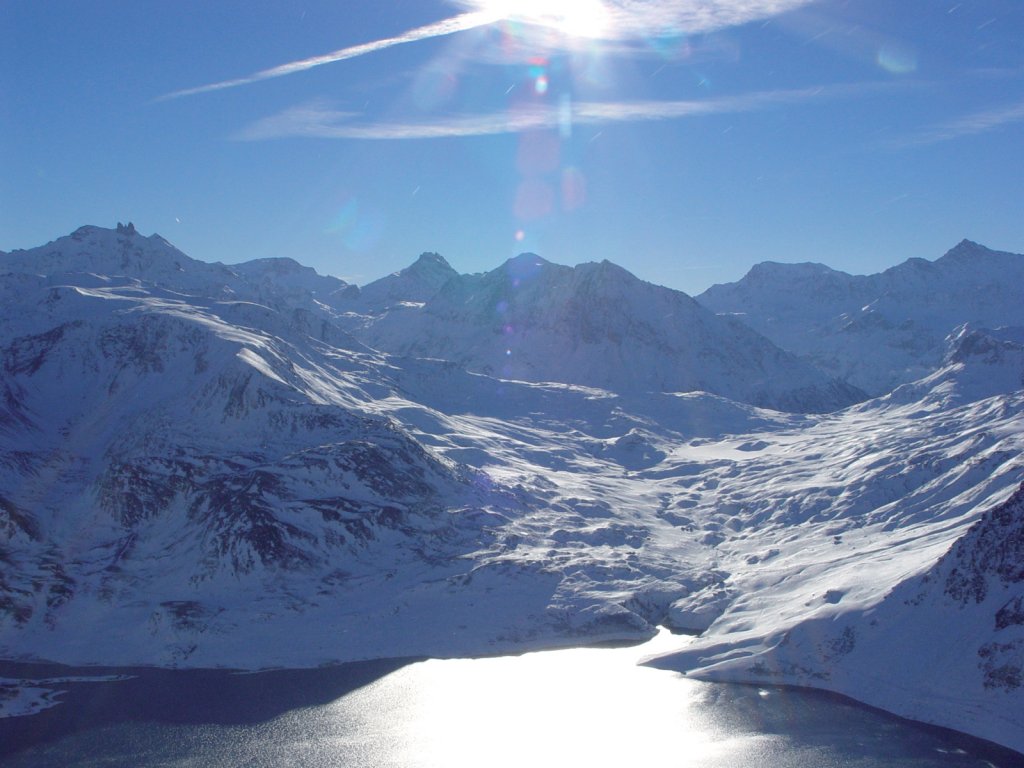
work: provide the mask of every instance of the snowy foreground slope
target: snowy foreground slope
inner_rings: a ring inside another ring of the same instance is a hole
[[[834,588],[823,594],[824,602],[836,606],[792,627],[784,626],[749,646],[733,643],[696,648],[650,662],[662,668],[697,669],[704,679],[792,683],[841,692],[858,700],[917,719],[952,726],[1021,749],[1021,713],[1024,709],[1024,589],[1024,483],[1008,500],[990,509],[936,564],[920,575],[903,580],[879,601],[851,598],[861,604],[843,610],[839,605],[852,597],[847,587]]]
[[[229,267],[193,262],[162,240],[88,227],[43,249],[0,256],[0,657],[81,663],[248,667],[305,666],[370,657],[473,654],[652,634],[657,624],[698,633],[681,656],[657,662],[702,675],[806,684],[835,689],[907,716],[960,728],[1024,751],[1020,484],[1024,481],[1024,348],[1016,332],[969,327],[950,335],[935,370],[883,397],[823,415],[770,411],[713,395],[514,381],[468,371],[457,362],[388,356],[346,333],[375,327],[385,315],[428,306],[453,278],[439,256],[362,291],[280,259]]]

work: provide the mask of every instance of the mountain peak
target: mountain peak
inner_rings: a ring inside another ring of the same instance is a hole
[[[753,265],[746,276],[751,279],[764,280],[783,280],[788,283],[794,280],[812,278],[818,276],[835,274],[836,270],[824,264],[813,262],[787,263],[767,261]]]
[[[979,248],[985,248],[978,243],[969,239],[964,238],[955,246],[953,250],[968,248],[974,249]]]
[[[451,277],[457,274],[444,257],[435,252],[423,252],[413,264],[397,273],[396,276],[407,276],[429,281],[433,284],[438,284],[444,282]]]
[[[94,225],[83,225],[74,230],[69,236],[71,239],[79,242],[91,236],[108,231],[110,231]]]
[[[585,279],[598,282],[603,285],[612,284],[619,284],[624,285],[640,281],[637,277],[620,265],[606,259],[599,262],[589,262],[578,265],[575,269],[576,274]]]
[[[597,262],[591,262],[579,265],[581,268],[588,268],[603,274],[612,274],[627,275],[631,274],[623,267],[607,259]]]
[[[128,239],[138,238],[144,241],[148,241],[157,245],[164,245],[176,249],[172,244],[155,232],[148,237],[139,233],[132,222],[127,223],[117,222],[115,229],[94,225],[84,225],[79,227],[67,236],[60,238],[55,242],[61,242],[69,239],[77,243],[88,241],[92,242],[99,246],[105,247],[107,242],[115,242],[120,239],[124,242]]]
[[[422,303],[432,297],[441,287],[458,274],[440,254],[433,252],[424,252],[410,266],[365,285],[358,292],[358,298],[363,307],[371,311],[381,311],[398,303]]]
[[[990,249],[976,242],[967,239],[963,239],[955,246],[944,254],[943,259],[954,260],[960,260],[974,258],[990,253]]]
[[[505,263],[505,267],[531,266],[542,266],[550,264],[547,260],[532,252],[523,252],[509,259]]]
[[[414,263],[411,267],[438,267],[446,269],[452,269],[450,265],[444,257],[435,252],[423,252]]]
[[[267,257],[247,261],[239,264],[232,265],[231,269],[243,273],[258,273],[264,275],[273,275],[278,276],[300,274],[317,274],[313,268],[302,265],[294,259],[289,257]]]
[[[551,263],[534,253],[526,252],[509,259],[499,268],[498,272],[518,281],[535,277],[545,268],[552,266]]]

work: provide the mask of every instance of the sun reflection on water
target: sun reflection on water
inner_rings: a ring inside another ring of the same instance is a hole
[[[690,706],[695,703],[697,685],[672,673],[636,666],[640,657],[657,650],[650,645],[619,649],[576,649],[533,653],[522,656],[468,660],[430,660],[401,671],[416,679],[401,707],[405,728],[396,752],[402,765],[428,767],[555,765],[622,766],[641,760],[665,760],[667,739],[674,745],[672,765],[705,765],[728,750],[729,742],[716,739],[712,731],[701,727],[699,718],[687,717]]]

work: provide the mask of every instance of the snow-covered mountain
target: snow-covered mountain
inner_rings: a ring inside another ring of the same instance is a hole
[[[615,391],[680,392],[705,391],[755,405],[793,411],[830,411],[865,398],[861,391],[828,378],[734,320],[715,316],[683,293],[641,281],[610,262],[582,264],[574,268],[551,264],[533,254],[524,254],[485,274],[459,277],[450,272],[434,283],[438,288],[395,306],[353,332],[370,346],[393,354],[450,360],[467,369],[507,379],[560,382],[598,387]]]
[[[231,266],[218,263],[211,264],[192,259],[159,235],[141,236],[130,222],[113,230],[95,226],[83,226],[71,234],[40,247],[3,254],[0,268],[3,272],[38,275],[61,281],[64,275],[74,274],[76,283],[91,275],[94,280],[108,281],[119,278],[133,278],[164,289],[196,296],[258,302],[274,306],[307,307],[316,302],[329,304],[358,294],[358,288],[336,278],[319,275],[312,269],[287,258],[257,260]]]
[[[822,369],[876,396],[932,373],[942,363],[946,336],[965,323],[987,328],[1024,325],[1024,256],[991,250],[966,239],[934,262],[915,258],[875,275],[853,276],[819,264],[792,264],[764,263],[754,266],[740,282],[711,286],[696,299],[711,310],[736,316],[783,348],[803,356]]]
[[[458,274],[441,255],[434,253],[423,253],[412,265],[400,271],[379,279],[361,288],[350,303],[341,305],[346,308],[356,308],[375,317],[386,313],[411,307],[416,308],[435,296],[438,292],[449,280],[456,278]]]
[[[678,294],[642,284],[609,264],[564,268],[524,258],[485,276],[457,276],[439,258],[425,256],[412,268],[359,291],[278,259],[230,267],[193,263],[164,241],[93,227],[40,249],[0,257],[0,658],[126,665],[309,666],[358,658],[470,654],[649,635],[659,623],[696,634],[668,664],[697,674],[817,685],[838,690],[902,714],[966,730],[1024,751],[1024,688],[1014,684],[1019,654],[1019,491],[1024,475],[1024,403],[1020,331],[963,327],[948,336],[936,370],[891,394],[827,414],[772,411],[716,394],[515,380],[468,369],[458,361],[387,355],[372,338],[409,316],[425,335],[441,328],[443,306],[459,335],[453,350],[476,338],[467,321],[503,307],[510,344],[583,335],[611,350],[614,332],[647,350],[622,364],[650,363],[666,328],[735,345],[723,323]],[[913,657],[948,662],[956,686],[934,707],[935,667],[907,663],[876,696],[877,658],[900,664],[913,638]],[[934,629],[953,615],[971,620],[960,646]],[[531,316],[528,310],[555,296],[571,304]],[[694,355],[692,362],[722,372],[720,357]],[[605,322],[586,306],[608,308]]]

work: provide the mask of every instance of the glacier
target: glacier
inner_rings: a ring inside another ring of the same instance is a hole
[[[649,662],[705,678],[786,683],[831,689],[901,715],[962,730],[1024,752],[1024,508],[1024,357],[1020,257],[963,244],[936,262],[896,269],[883,292],[818,265],[774,265],[751,271],[776,275],[746,289],[746,311],[645,283],[609,262],[564,268],[527,253],[483,275],[460,275],[437,254],[425,254],[407,269],[360,288],[280,258],[230,265],[195,262],[163,238],[121,227],[86,227],[37,249],[0,254],[0,388],[0,658],[77,664],[261,668],[408,656],[458,656],[651,637],[661,625],[692,636],[681,652]],[[827,360],[819,353],[869,304],[886,318]],[[989,301],[966,305],[950,292],[949,264],[981,285],[1000,285]],[[790,307],[791,330],[770,337],[755,308]],[[833,286],[800,306],[778,291],[802,279]],[[905,345],[926,327],[927,350]],[[791,343],[801,326],[814,343]]]

